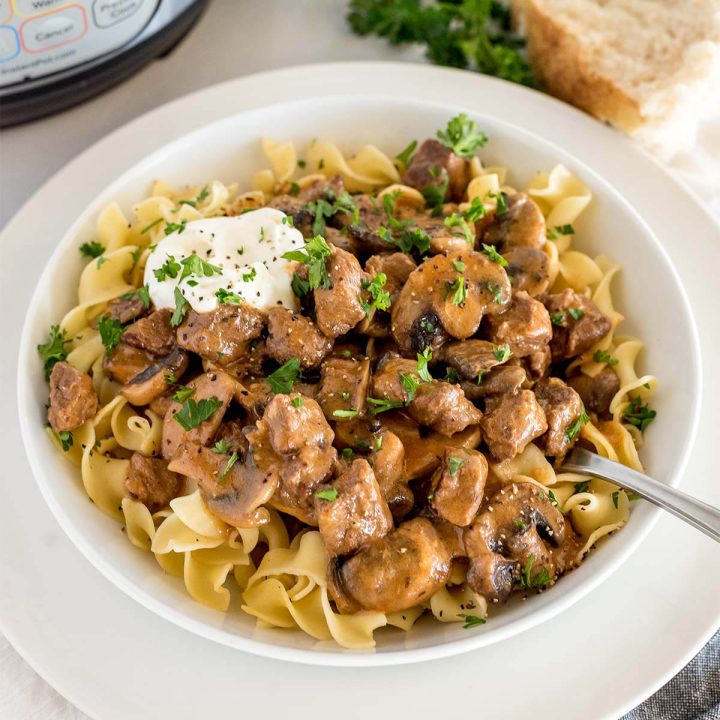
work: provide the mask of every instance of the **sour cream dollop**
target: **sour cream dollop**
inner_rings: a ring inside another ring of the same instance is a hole
[[[297,309],[297,300],[291,288],[292,275],[297,263],[282,258],[283,253],[303,247],[305,242],[300,231],[290,225],[284,212],[270,208],[261,208],[235,217],[210,218],[188,222],[181,232],[173,232],[161,240],[147,260],[144,277],[152,301],[156,308],[176,308],[175,289],[179,288],[190,305],[196,312],[208,312],[217,308],[220,303],[216,293],[222,289],[238,295],[244,301],[258,308],[267,309],[277,305],[292,309]],[[183,271],[182,260],[195,254],[202,260],[221,269],[222,274],[191,274],[178,283]],[[180,268],[175,277],[167,276],[160,281],[156,275],[168,262],[180,264]]]

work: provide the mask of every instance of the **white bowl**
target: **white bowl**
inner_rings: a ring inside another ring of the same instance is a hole
[[[46,267],[29,306],[20,348],[18,386],[20,424],[28,457],[43,496],[66,533],[90,562],[120,589],[157,614],[193,632],[226,645],[273,658],[325,665],[378,665],[406,663],[457,654],[502,640],[560,613],[606,579],[637,546],[661,512],[644,502],[635,503],[628,525],[593,552],[580,567],[547,592],[496,611],[483,627],[466,630],[459,625],[422,621],[408,633],[390,628],[376,632],[377,649],[363,652],[344,650],[329,642],[318,642],[298,631],[256,628],[254,619],[241,612],[236,599],[226,615],[194,603],[179,579],[164,575],[152,556],[133,548],[118,525],[89,503],[76,468],[65,461],[45,433],[47,389],[36,347],[49,330],[76,301],[77,285],[82,265],[78,245],[93,238],[96,218],[103,207],[115,199],[127,213],[133,204],[146,195],[153,180],[161,178],[172,185],[203,184],[214,178],[248,187],[253,173],[267,165],[258,138],[293,139],[300,149],[316,137],[332,140],[349,153],[368,141],[395,155],[412,139],[430,137],[462,108],[386,98],[347,96],[275,105],[237,115],[197,130],[157,150],[106,188],[66,233]],[[638,336],[647,343],[641,366],[659,377],[659,391],[652,401],[659,415],[646,434],[646,444],[641,453],[647,472],[676,486],[692,447],[700,407],[700,357],[696,329],[684,290],[665,252],[646,224],[613,188],[590,169],[562,149],[518,127],[497,120],[489,115],[473,115],[491,139],[480,154],[488,163],[508,166],[511,184],[521,188],[539,170],[548,170],[561,161],[592,189],[595,199],[577,223],[577,247],[591,254],[606,253],[624,265],[624,272],[613,282],[616,305],[627,317],[621,332]]]

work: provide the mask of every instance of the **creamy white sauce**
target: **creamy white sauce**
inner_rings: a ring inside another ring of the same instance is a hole
[[[297,263],[281,258],[284,253],[304,246],[305,242],[300,231],[288,224],[285,213],[271,208],[262,208],[234,217],[209,218],[186,223],[183,232],[175,232],[162,239],[148,258],[144,275],[151,299],[156,308],[175,308],[175,287],[179,288],[192,308],[198,312],[208,312],[218,307],[217,290],[224,289],[238,295],[246,302],[258,308],[265,309],[278,305],[291,309],[297,309],[297,300],[291,288],[292,275]],[[195,253],[202,260],[222,269],[222,273],[209,276],[191,275],[178,282],[183,271],[182,264],[175,278],[157,279],[155,272],[172,258],[178,263]]]

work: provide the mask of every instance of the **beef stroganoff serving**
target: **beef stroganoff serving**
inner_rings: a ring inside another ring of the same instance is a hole
[[[350,649],[373,647],[375,629],[388,625],[408,631],[423,613],[440,622],[460,623],[471,633],[512,596],[548,591],[602,539],[626,523],[633,497],[607,482],[561,471],[563,457],[576,443],[641,471],[638,450],[655,413],[647,403],[657,380],[634,369],[643,343],[618,332],[623,317],[612,304],[611,283],[621,267],[605,256],[591,257],[573,247],[576,220],[591,200],[590,190],[562,165],[536,175],[526,188],[513,188],[512,170],[482,163],[486,136],[462,114],[428,140],[411,142],[394,160],[369,144],[347,159],[333,143],[315,140],[299,154],[292,143],[262,140],[270,167],[255,174],[250,192],[220,183],[176,190],[158,181],[130,219],[113,203],[98,218],[96,238],[78,248],[88,260],[79,280],[78,301],[39,347],[49,385],[48,433],[68,460],[77,466],[89,499],[123,525],[131,544],[154,555],[163,571],[180,578],[195,601],[225,612],[235,594],[243,610],[265,627],[295,628]]]

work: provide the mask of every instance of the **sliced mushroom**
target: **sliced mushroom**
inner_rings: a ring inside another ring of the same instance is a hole
[[[434,217],[423,213],[415,216],[413,220],[415,226],[430,239],[430,245],[429,252],[433,254],[446,253],[456,251],[466,252],[473,249],[475,241],[474,229],[472,225],[466,225],[471,236],[469,240],[460,226],[447,223],[444,217]]]
[[[527,381],[527,373],[520,365],[506,364],[492,368],[475,381],[464,381],[460,384],[467,398],[474,401],[494,395],[515,394]]]
[[[128,383],[136,376],[152,367],[156,364],[157,358],[148,352],[129,345],[121,341],[112,351],[105,355],[103,362],[103,369],[109,378],[123,385]]]
[[[516,193],[507,200],[507,213],[495,213],[494,222],[486,228],[482,238],[483,242],[497,246],[501,254],[513,247],[529,247],[540,248],[546,243],[546,225],[544,217],[539,207],[529,196],[523,193]]]
[[[328,572],[329,590],[339,609],[346,613],[368,610],[390,613],[413,607],[425,601],[448,581],[451,559],[448,551],[438,533],[428,519],[419,517],[402,524],[383,538],[373,541],[348,560],[338,559],[331,561]]]
[[[134,405],[138,406],[147,405],[167,392],[173,386],[167,381],[170,374],[176,381],[182,376],[188,367],[189,359],[187,353],[176,347],[171,353],[160,359],[160,361],[135,376],[121,389],[121,393]]]
[[[517,247],[511,247],[504,252],[504,257],[508,264],[505,270],[510,278],[514,291],[524,291],[533,297],[543,293],[548,289],[550,278],[550,261],[548,256],[543,250],[533,247]]]
[[[413,508],[414,496],[405,479],[405,449],[399,437],[390,431],[384,429],[372,436],[370,460],[381,492],[388,505],[393,517],[398,520],[405,516]]]
[[[270,518],[267,509],[263,507],[271,498],[277,486],[277,478],[255,467],[252,456],[248,456],[244,462],[232,462],[231,455],[215,452],[192,441],[180,445],[168,466],[169,470],[191,478],[197,482],[209,510],[222,520],[236,527],[254,527],[268,523]]]
[[[470,563],[467,578],[469,586],[489,602],[505,602],[523,570],[526,584],[543,587],[566,569],[568,553],[558,551],[564,544],[574,541],[574,533],[545,492],[533,483],[515,483],[502,489],[491,498],[486,509],[468,529],[465,534],[465,544]]]
[[[456,251],[445,255],[436,255],[427,260],[411,273],[393,308],[391,326],[394,337],[405,354],[421,352],[429,345],[434,352],[442,345],[448,335],[460,339],[468,338],[475,334],[484,315],[497,313],[510,299],[511,290],[509,281],[504,269],[481,253]]]

